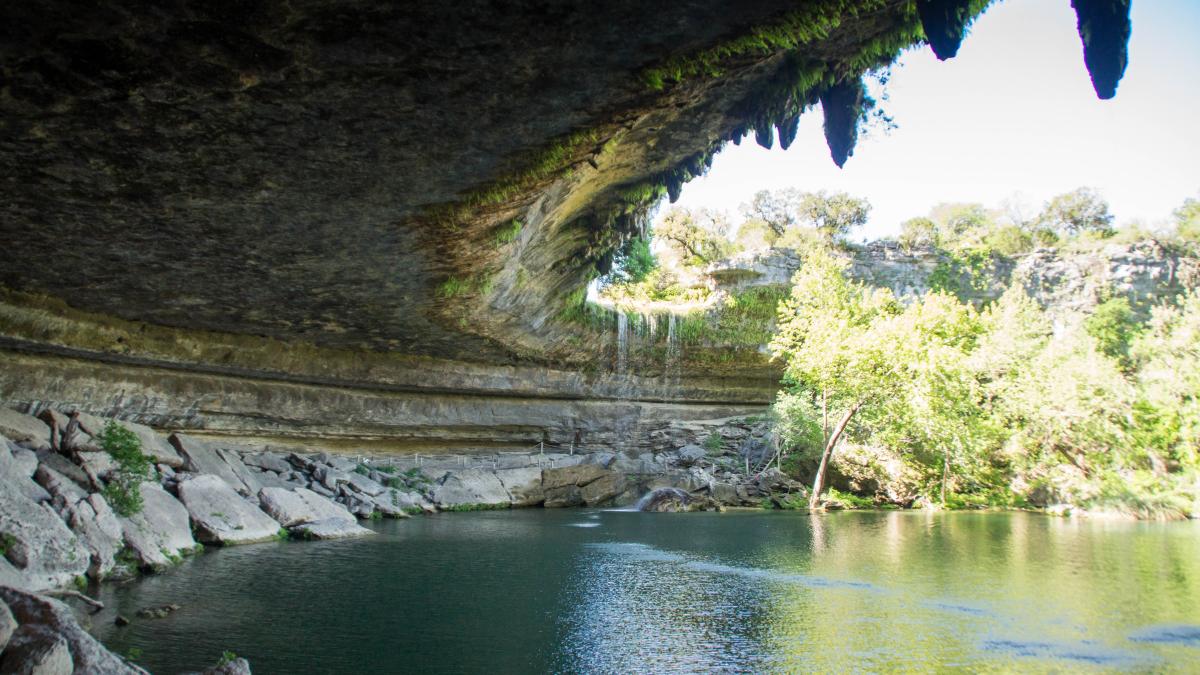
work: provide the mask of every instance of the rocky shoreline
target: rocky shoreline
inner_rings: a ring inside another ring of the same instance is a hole
[[[0,408],[0,587],[13,617],[11,639],[0,640],[0,673],[18,669],[17,663],[46,662],[46,672],[143,672],[108,652],[75,623],[66,604],[44,596],[102,581],[164,571],[207,546],[242,545],[285,538],[324,539],[372,535],[359,521],[452,511],[530,507],[629,506],[652,492],[651,510],[720,510],[727,506],[757,506],[774,495],[801,491],[803,487],[772,468],[747,475],[750,457],[689,444],[672,451],[631,456],[607,452],[577,454],[543,446],[529,451],[466,455],[351,456],[235,443],[178,433],[164,434],[135,423],[119,422],[138,437],[143,453],[154,462],[154,479],[138,484],[142,506],[138,512],[122,517],[105,498],[104,488],[118,467],[97,439],[110,420],[74,411],[42,410],[38,417]],[[756,464],[762,463],[765,428],[744,424],[726,430],[743,448],[757,451]]]

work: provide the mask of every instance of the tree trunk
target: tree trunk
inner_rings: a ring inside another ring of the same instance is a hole
[[[946,502],[946,490],[949,468],[949,458],[948,451],[944,450],[943,454],[944,458],[943,472],[941,481],[940,496],[941,505],[944,507]]]
[[[835,428],[825,446],[814,481],[813,488],[809,501],[809,509],[817,508],[820,494],[824,486],[824,476],[830,456],[850,420],[860,407],[862,403],[855,403],[846,412]]]

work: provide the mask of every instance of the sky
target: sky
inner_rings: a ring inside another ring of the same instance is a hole
[[[869,223],[858,236],[872,238],[896,234],[903,219],[925,214],[939,202],[978,202],[993,208],[1014,197],[1034,215],[1048,198],[1084,186],[1096,188],[1108,201],[1118,223],[1138,220],[1151,225],[1164,221],[1188,197],[1200,195],[1200,38],[1200,0],[1139,0],[1133,3],[1129,65],[1113,100],[1100,101],[1094,93],[1083,60],[1074,12],[1067,0],[1001,0],[975,22],[956,58],[939,63],[927,46],[910,50],[894,65],[883,108],[899,126],[887,134],[875,131],[861,138],[844,170],[833,165],[824,139],[819,105],[802,117],[796,142],[787,150],[759,148],[750,134],[739,146],[730,144],[715,158],[711,172],[686,184],[677,206],[723,209],[739,222],[738,207],[759,190],[792,187],[805,191],[843,191],[866,198],[873,206]]]

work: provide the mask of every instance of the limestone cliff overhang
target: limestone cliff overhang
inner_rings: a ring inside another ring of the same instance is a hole
[[[373,2],[296,0],[157,2],[39,0],[0,7],[0,285],[21,293],[50,296],[89,312],[174,328],[297,341],[324,347],[503,363],[585,363],[595,351],[587,332],[568,320],[586,282],[611,264],[614,251],[637,230],[650,205],[704,171],[722,144],[753,132],[760,144],[790,144],[799,115],[821,100],[834,161],[850,156],[862,106],[862,73],[890,62],[902,49],[929,40],[940,57],[950,56],[988,0],[690,0],[686,2]],[[1075,0],[1089,69],[1101,97],[1111,96],[1124,68],[1129,0]]]

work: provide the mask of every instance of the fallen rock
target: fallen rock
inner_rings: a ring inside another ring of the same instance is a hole
[[[247,496],[257,495],[262,486],[253,473],[242,461],[240,454],[236,450],[220,447],[217,443],[201,440],[184,434],[176,433],[169,437],[170,442],[184,460],[183,468],[188,472],[218,476],[240,493]]]
[[[584,501],[582,490],[579,486],[571,484],[545,490],[545,500],[542,505],[546,508],[563,508],[583,505]]]
[[[36,451],[50,449],[50,428],[43,422],[35,417],[23,414],[7,408],[0,408],[0,435],[5,437],[19,445]]]
[[[17,626],[16,621],[5,603],[0,602],[0,653],[3,652]]]
[[[615,498],[623,493],[626,488],[625,475],[615,472],[610,472],[589,483],[581,488],[580,496],[586,506],[596,506],[608,504]]]
[[[88,551],[48,503],[40,503],[30,498],[22,488],[24,483],[36,486],[31,479],[10,473],[0,473],[0,538],[4,543],[4,558],[12,567],[4,577],[14,577],[21,587],[38,590],[64,586],[87,572],[90,558]]]
[[[34,624],[27,624],[19,627],[12,637],[0,660],[0,673],[7,675],[71,675],[75,668],[67,641],[47,627]]]
[[[404,513],[408,514],[417,512],[432,513],[436,512],[436,506],[418,492],[395,489],[390,489],[389,492],[377,499],[377,504],[386,500]]]
[[[510,495],[511,505],[519,507],[535,506],[545,502],[545,497],[542,481],[542,470],[536,467],[527,467],[523,468],[501,469],[494,472],[505,491]]]
[[[102,673],[106,675],[145,675],[145,671],[129,664],[112,653],[80,627],[69,607],[61,602],[12,588],[0,587],[0,600],[7,604],[14,617],[21,626],[34,625],[43,627],[67,642],[75,673]],[[9,655],[6,649],[5,658]]]
[[[307,523],[326,520],[341,520],[352,523],[356,522],[354,515],[340,505],[309,490],[301,488],[291,491],[280,488],[263,488],[259,494],[260,503],[264,511],[282,526],[288,528]]]
[[[90,552],[89,576],[96,579],[102,579],[113,571],[115,564],[115,557],[122,546],[123,536],[121,523],[102,495],[98,493],[88,494],[73,482],[45,465],[40,465],[35,478],[52,496],[52,506]]]
[[[178,484],[179,496],[196,528],[197,536],[201,542],[225,545],[251,543],[276,539],[279,533],[279,524],[264,512],[241,497],[228,482],[215,475],[201,475]]]
[[[119,518],[125,543],[133,555],[133,561],[139,568],[161,570],[179,561],[180,557],[199,549],[192,535],[188,511],[180,502],[155,483],[144,482],[139,486],[143,501],[143,507],[141,511],[127,518]]]
[[[235,658],[227,662],[222,663],[204,670],[200,675],[251,675],[251,671],[249,663],[245,658]]]
[[[11,487],[19,491],[22,495],[36,503],[42,503],[50,500],[51,496],[45,489],[25,474],[24,467],[17,467],[15,458],[6,450],[0,450],[0,480],[7,480]]]
[[[267,451],[259,453],[248,453],[242,457],[243,463],[249,466],[256,467],[281,474],[286,474],[292,470],[292,466],[282,454]]]
[[[48,467],[71,480],[75,484],[86,490],[91,490],[91,482],[85,471],[66,457],[51,451],[46,451],[39,453],[39,464]]]
[[[690,466],[707,457],[707,452],[703,447],[693,444],[689,444],[679,449],[677,454],[678,458],[678,463],[683,466]]]
[[[39,464],[37,455],[34,451],[22,448],[18,448],[12,452],[12,467],[17,473],[26,477],[32,478]]]
[[[304,523],[296,526],[290,530],[293,534],[306,539],[334,539],[368,535],[373,534],[372,530],[363,527],[353,520],[349,521],[338,519],[331,519]]]
[[[448,509],[482,506],[508,506],[511,502],[510,496],[495,473],[489,470],[477,469],[464,469],[446,473],[434,487],[431,494],[432,500],[439,508]]]
[[[137,617],[152,619],[159,619],[164,618],[170,614],[181,609],[180,605],[171,603],[167,604],[139,609],[136,613]]]

